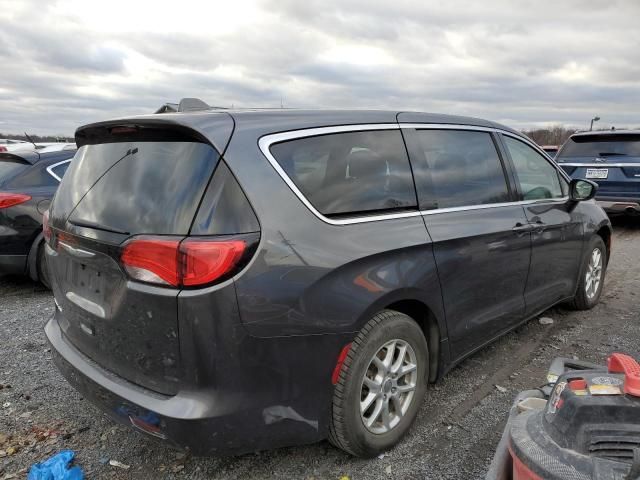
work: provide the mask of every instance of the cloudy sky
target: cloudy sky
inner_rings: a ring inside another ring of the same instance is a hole
[[[195,95],[213,105],[243,107],[284,107],[405,109],[479,116],[520,128],[560,123],[584,128],[595,114],[602,117],[601,125],[640,126],[640,2],[636,0],[475,1],[375,0],[229,0],[225,1],[157,0],[0,0],[0,133],[71,134],[80,124],[119,116],[151,112],[164,103]]]

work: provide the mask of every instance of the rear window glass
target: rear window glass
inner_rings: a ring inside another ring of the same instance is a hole
[[[14,178],[10,183],[12,187],[16,188],[39,187],[53,187],[59,184],[58,180],[51,175],[47,170],[45,164],[36,164],[27,172]]]
[[[416,169],[416,181],[420,195],[421,204],[427,209],[460,207],[505,202],[509,201],[509,193],[501,161],[490,134],[485,132],[446,130],[417,130],[416,135],[419,145],[419,155],[414,165]]]
[[[52,215],[63,217],[72,212],[70,220],[74,224],[124,233],[135,234],[147,233],[158,234],[187,234],[204,190],[219,159],[218,153],[208,144],[189,142],[123,142],[84,146],[80,148],[62,180],[55,202]]]
[[[350,132],[303,138],[271,145],[271,153],[299,190],[317,210],[326,215],[347,215],[357,213],[414,208],[417,204],[412,175],[401,133],[397,130]]]
[[[640,135],[630,134],[611,134],[607,135],[600,134],[596,135],[582,135],[573,137],[568,140],[562,148],[558,155],[560,157],[587,157],[608,156],[640,156]]]
[[[24,170],[28,167],[26,164],[17,162],[11,161],[0,160],[0,185],[5,183],[19,173]]]

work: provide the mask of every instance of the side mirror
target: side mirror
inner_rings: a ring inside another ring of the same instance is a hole
[[[576,202],[588,200],[594,198],[598,188],[598,185],[594,182],[588,180],[580,179],[572,179],[569,186],[569,195],[571,200]]]

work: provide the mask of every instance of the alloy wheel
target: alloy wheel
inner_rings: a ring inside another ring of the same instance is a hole
[[[384,344],[371,359],[362,381],[361,387],[360,412],[362,421],[367,430],[375,434],[384,434],[396,427],[408,410],[413,400],[417,382],[418,367],[415,353],[410,344],[403,340],[395,339]]]
[[[595,248],[592,252],[590,256],[586,274],[585,275],[585,293],[589,299],[593,299],[598,291],[602,277],[603,257],[600,248]]]

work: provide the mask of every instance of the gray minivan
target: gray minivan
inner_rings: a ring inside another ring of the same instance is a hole
[[[372,456],[392,447],[411,427],[428,386],[471,353],[561,301],[586,310],[599,301],[611,245],[611,224],[593,200],[595,183],[571,179],[530,140],[512,129],[484,120],[443,115],[386,111],[209,110],[141,116],[87,125],[75,132],[79,149],[58,190],[46,222],[47,258],[57,309],[45,328],[58,368],[83,395],[119,421],[199,455],[237,453],[328,440],[353,455]]]

